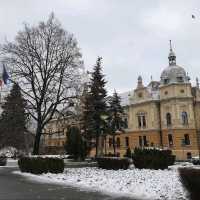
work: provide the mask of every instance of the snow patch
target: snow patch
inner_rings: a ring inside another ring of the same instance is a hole
[[[187,200],[187,194],[180,181],[178,171],[177,169],[167,170],[158,170],[138,169],[120,170],[116,171],[112,170],[106,170],[95,168],[70,168],[65,170],[65,172],[61,174],[53,174],[49,173],[41,175],[35,175],[27,173],[13,172],[16,174],[23,175],[33,180],[42,182],[51,183],[55,183],[63,185],[68,185],[77,187],[88,190],[93,190],[102,192],[108,194],[119,196],[127,196],[141,199],[168,200]]]

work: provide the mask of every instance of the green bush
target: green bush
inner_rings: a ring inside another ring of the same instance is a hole
[[[132,158],[132,153],[130,148],[127,148],[126,153],[124,156],[124,157],[131,158]]]
[[[124,169],[124,170],[128,169],[130,164],[131,164],[130,159],[126,158],[109,157],[101,157],[96,159],[98,164],[98,167],[103,169],[114,170]]]
[[[199,200],[200,196],[200,169],[185,168],[181,168],[179,169],[180,179],[181,181],[184,186],[188,191],[190,195],[190,199],[193,200]]]
[[[71,126],[73,127],[70,127],[67,133],[67,137],[65,147],[67,154],[74,156],[74,159],[77,160],[85,160],[85,158],[87,155],[87,144],[83,137],[82,136],[79,128],[75,126]]]
[[[175,160],[175,157],[170,150],[166,150],[148,149],[144,149],[136,148],[134,151],[133,158],[133,162],[136,168],[143,169],[164,169],[168,168],[168,166],[173,165]]]
[[[0,158],[0,166],[6,166],[7,162],[7,158],[2,156]]]
[[[50,158],[32,157],[23,157],[18,160],[18,164],[21,171],[22,172],[27,172],[35,174],[49,173],[47,172],[54,173],[62,173],[64,170],[64,163],[63,159],[57,158]]]

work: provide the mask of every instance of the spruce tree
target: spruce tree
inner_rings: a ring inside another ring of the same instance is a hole
[[[87,131],[89,135],[89,137],[91,137],[95,139],[96,152],[96,156],[99,156],[99,140],[103,130],[104,130],[105,122],[103,118],[104,114],[105,116],[107,112],[106,97],[107,93],[105,87],[106,82],[103,75],[102,70],[101,62],[102,58],[98,57],[96,64],[94,67],[91,79],[88,95],[86,98],[85,111],[85,122],[88,129]]]
[[[123,124],[124,124],[123,120],[123,116],[124,112],[122,107],[121,104],[121,99],[118,95],[116,91],[114,91],[113,95],[110,100],[109,103],[109,111],[110,131],[113,137],[113,146],[114,154],[116,154],[116,144],[115,137],[117,133],[117,131],[123,131]]]
[[[27,116],[25,110],[26,103],[22,96],[20,89],[21,88],[17,85],[19,84],[14,84],[11,90],[9,95],[5,98],[5,101],[2,106],[3,111],[0,118],[0,146],[3,147],[11,146],[14,147],[19,150],[25,150],[25,134],[27,130],[26,127],[26,122]]]

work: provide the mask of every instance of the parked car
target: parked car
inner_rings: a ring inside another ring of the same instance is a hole
[[[7,159],[5,155],[1,155],[0,158],[0,166],[5,166],[7,163]]]
[[[195,165],[200,165],[200,161],[199,156],[195,156],[197,157],[192,157],[192,163]]]

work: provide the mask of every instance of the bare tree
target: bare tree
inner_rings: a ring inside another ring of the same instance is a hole
[[[42,132],[45,126],[52,118],[55,112],[60,105],[70,106],[73,98],[76,98],[79,90],[79,81],[81,77],[83,63],[81,58],[82,56],[78,47],[77,42],[73,35],[64,30],[59,22],[52,13],[47,21],[48,22],[41,22],[36,26],[25,25],[23,31],[18,32],[14,42],[8,42],[0,47],[4,63],[10,68],[12,81],[18,83],[28,104],[28,112],[37,123],[33,154],[39,154],[39,145]]]

